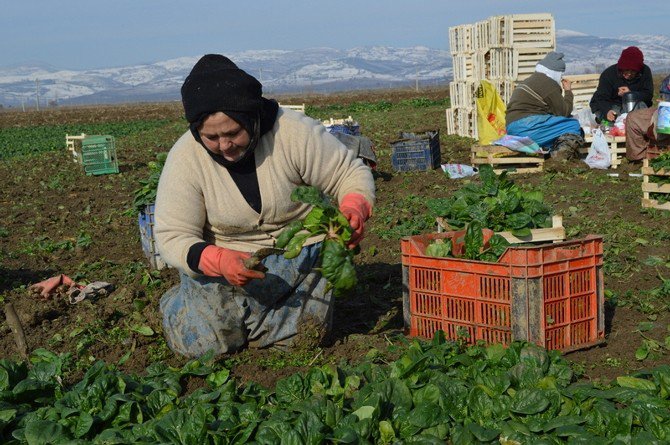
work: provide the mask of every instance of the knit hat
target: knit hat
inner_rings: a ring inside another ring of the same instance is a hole
[[[553,71],[564,72],[566,68],[566,65],[563,59],[564,55],[562,52],[551,51],[541,60],[537,63]]]
[[[207,54],[196,63],[182,85],[181,90],[182,101],[186,118],[189,123],[197,121],[206,115],[221,111],[244,112],[259,113],[263,107],[262,88],[260,82],[240,68],[227,57],[217,54]]]
[[[638,47],[630,46],[623,50],[617,63],[618,69],[622,71],[627,70],[632,70],[640,73],[643,69],[643,60],[644,60],[642,51]]]

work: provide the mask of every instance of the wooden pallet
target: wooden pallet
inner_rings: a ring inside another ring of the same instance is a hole
[[[353,116],[348,116],[348,118],[337,119],[331,118],[322,121],[323,126],[342,125],[358,125],[358,122],[355,121],[352,117]]]
[[[611,162],[611,167],[609,168],[615,169],[622,163],[622,159],[624,158],[626,153],[625,140],[626,140],[625,136],[612,136],[605,133],[605,137],[610,146]],[[584,139],[588,145],[580,148],[580,153],[588,153],[589,147],[593,140],[593,135],[587,135]]]
[[[664,177],[670,179],[670,171],[664,169],[656,171],[651,167],[648,159],[644,159],[641,171],[643,175],[642,192],[643,192],[642,207],[647,208],[653,208],[665,210],[670,210],[670,183],[666,184],[661,184],[650,182],[650,178],[654,176],[659,177]],[[651,199],[650,194],[652,193],[667,194],[669,201],[661,204],[657,199]]]
[[[279,103],[278,105],[281,107],[290,109],[301,112],[304,114],[305,112],[305,105],[304,103],[300,105],[290,105]]]
[[[543,171],[544,158],[542,155],[538,156],[534,156],[519,152],[513,151],[503,146],[492,145],[482,146],[474,145],[471,149],[471,163],[475,165],[488,164],[493,165],[495,173],[499,174],[506,170],[510,174],[534,173]]]
[[[552,218],[552,227],[550,228],[531,229],[531,234],[527,237],[520,238],[507,231],[497,233],[505,238],[510,244],[549,242],[560,242],[565,240],[566,236],[565,229],[562,224],[562,216],[558,215],[554,215]],[[438,217],[436,219],[438,233],[439,232],[454,230],[449,225],[444,218]]]
[[[81,133],[81,135],[70,135],[66,134],[66,147],[71,153],[74,163],[81,163],[82,153],[82,142],[86,137],[86,133]]]

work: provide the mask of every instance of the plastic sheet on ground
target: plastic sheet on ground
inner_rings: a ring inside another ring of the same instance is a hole
[[[539,145],[529,137],[516,136],[508,134],[494,141],[493,144],[503,146],[511,150],[528,154],[543,154],[545,153]]]
[[[452,179],[458,179],[475,175],[478,173],[478,169],[474,167],[468,165],[462,164],[442,164],[441,167],[445,174],[446,174]]]

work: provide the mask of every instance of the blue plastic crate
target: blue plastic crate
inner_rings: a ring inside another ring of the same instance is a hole
[[[152,204],[145,207],[144,211],[139,212],[138,219],[142,249],[152,268],[160,270],[168,266],[157,251],[154,235],[154,217],[155,205]]]
[[[335,124],[333,125],[329,125],[325,128],[331,133],[342,133],[351,135],[356,136],[361,136],[360,130],[360,126],[356,124],[351,125],[343,124]]]
[[[400,172],[413,171],[425,171],[441,167],[441,157],[439,139],[439,130],[420,133],[414,133],[404,132],[400,133],[400,139],[391,143],[393,149],[392,154],[392,165],[395,170]]]

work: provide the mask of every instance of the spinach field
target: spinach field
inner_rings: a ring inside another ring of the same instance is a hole
[[[155,172],[155,161],[187,128],[179,103],[170,103],[47,109],[42,111],[0,110],[0,303],[13,306],[24,330],[28,356],[23,358],[10,324],[0,316],[0,443],[86,443],[109,444],[136,443],[232,444],[405,443],[590,443],[670,443],[670,212],[641,208],[641,178],[627,175],[641,168],[625,162],[616,170],[592,171],[580,160],[547,162],[542,173],[512,175],[518,196],[541,196],[554,213],[562,216],[569,240],[596,233],[604,238],[605,345],[565,354],[518,342],[507,347],[467,344],[467,338],[421,340],[406,338],[403,329],[400,237],[436,231],[435,218],[428,203],[444,204],[465,185],[479,186],[479,178],[450,179],[440,170],[398,173],[391,166],[391,144],[401,131],[440,130],[441,163],[469,163],[471,139],[446,135],[445,110],[449,105],[448,88],[421,90],[384,90],[342,94],[280,97],[282,103],[305,103],[307,115],[319,119],[352,117],[360,123],[361,133],[373,141],[378,162],[375,172],[377,202],[358,255],[353,257],[358,281],[352,291],[336,298],[334,330],[324,344],[299,346],[290,350],[247,350],[222,357],[187,360],[170,352],[163,339],[158,303],[162,294],[180,281],[175,269],[151,270],[141,248],[134,194]],[[121,173],[87,177],[65,148],[65,133],[114,134]],[[63,273],[77,282],[107,281],[115,285],[113,293],[71,305],[63,290],[47,300],[29,291],[29,285]]]

